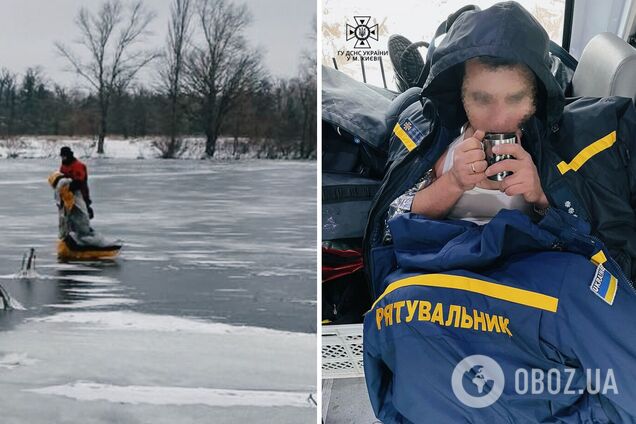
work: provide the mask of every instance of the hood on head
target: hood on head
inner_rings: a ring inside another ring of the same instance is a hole
[[[464,61],[479,56],[494,56],[524,63],[534,72],[538,81],[536,116],[549,128],[559,120],[565,103],[563,94],[556,80],[550,71],[549,40],[547,33],[530,13],[516,2],[504,2],[481,11],[466,11],[457,18],[441,43],[432,54],[430,72],[422,90],[422,96],[431,99],[436,106],[444,126],[451,128],[462,126],[467,120],[461,99],[461,91]]]
[[[55,189],[56,188],[58,183],[64,176],[61,172],[55,171],[49,175],[48,179],[47,179],[50,186]]]

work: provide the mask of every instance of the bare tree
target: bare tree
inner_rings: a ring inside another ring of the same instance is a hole
[[[144,8],[142,0],[135,0],[127,14],[120,0],[106,0],[97,14],[91,14],[84,6],[80,10],[75,21],[79,28],[81,35],[78,43],[89,53],[89,59],[85,62],[67,46],[59,42],[55,43],[58,53],[67,59],[73,71],[80,75],[97,94],[100,114],[100,121],[98,139],[98,153],[104,153],[104,139],[107,132],[107,121],[111,95],[117,90],[124,90],[143,67],[156,57],[157,53],[135,48],[147,34],[147,28],[155,15]]]
[[[42,120],[46,118],[41,112],[46,105],[44,103],[46,99],[47,93],[44,76],[40,67],[28,67],[23,76],[18,93],[19,105],[19,118],[21,133],[36,134],[42,129]],[[51,113],[48,117],[54,113]]]
[[[3,68],[0,72],[0,127],[5,131],[2,131],[4,136],[9,137],[14,133],[16,120],[17,96],[18,85],[16,75],[11,72],[7,69]]]
[[[298,80],[296,88],[297,89],[302,109],[302,129],[299,152],[299,156],[304,159],[308,158],[315,154],[316,146],[316,127],[317,91],[316,78],[315,74],[308,73],[304,75],[304,79]]]
[[[308,158],[316,153],[317,123],[317,67],[315,43],[316,41],[316,17],[314,16],[312,20],[313,31],[309,32],[308,39],[314,43],[312,47],[305,51],[302,56],[301,63],[300,75],[297,87],[302,109],[303,120],[299,154],[301,158]]]
[[[187,82],[189,91],[200,100],[200,112],[206,138],[206,155],[212,158],[216,149],[216,142],[224,119],[240,98],[242,94],[251,92],[255,89],[262,74],[260,55],[247,47],[243,34],[251,19],[248,11],[245,5],[237,5],[225,0],[198,0],[197,19],[203,34],[203,44],[195,46],[187,61]]]
[[[162,140],[162,155],[175,156],[182,148],[182,141],[177,137],[181,115],[180,104],[182,89],[182,81],[187,44],[189,43],[191,34],[192,6],[191,0],[173,0],[170,9],[170,19],[165,49],[159,71],[163,91],[168,98],[170,119],[169,126],[169,140]]]

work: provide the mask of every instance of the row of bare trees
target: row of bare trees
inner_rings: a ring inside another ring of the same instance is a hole
[[[315,127],[316,115],[316,93],[315,78],[298,77],[278,80],[266,78],[259,81],[254,92],[244,95],[237,100],[237,106],[228,112],[223,121],[220,132],[224,136],[240,140],[243,145],[246,139],[252,144],[251,151],[258,148],[260,156],[276,158],[286,157],[297,158],[315,157],[316,141]],[[0,138],[12,138],[19,135],[66,136],[85,136],[97,138],[100,127],[99,101],[96,96],[77,89],[72,90],[53,84],[39,69],[29,69],[22,77],[5,70],[0,70]],[[179,130],[173,143],[172,100],[160,91],[134,84],[125,92],[115,93],[110,102],[107,124],[109,134],[126,137],[140,137],[151,136],[161,144],[159,149],[165,158],[178,156],[188,148],[186,138],[205,136],[201,122],[199,109],[201,101],[186,94],[180,96],[177,126]]]
[[[158,100],[155,105],[144,103],[151,117],[161,116],[161,133],[169,135],[170,151],[178,151],[184,134],[203,133],[206,139],[206,156],[213,157],[220,134],[232,128],[230,121],[239,122],[241,116],[249,120],[251,129],[235,127],[232,133],[255,137],[273,137],[273,143],[287,144],[288,130],[282,138],[281,129],[292,124],[301,158],[315,155],[316,98],[315,61],[305,61],[300,77],[287,80],[271,80],[263,68],[260,54],[249,46],[243,35],[252,18],[247,7],[227,0],[172,0],[165,47],[160,52],[147,49],[148,28],[155,16],[140,0],[136,0],[126,7],[122,0],[105,0],[96,14],[82,7],[75,20],[80,34],[78,44],[72,47],[62,42],[55,42],[55,48],[67,61],[71,70],[82,77],[90,91],[86,96],[71,96],[69,112],[77,112],[77,108],[94,107],[93,112],[97,111],[96,130],[98,141],[98,153],[104,153],[104,138],[111,133],[112,113],[120,115],[127,105],[125,100]],[[156,68],[159,82],[146,89],[136,79],[138,72],[151,64]],[[269,101],[264,110],[275,120],[273,128],[259,132],[258,113],[252,113],[253,109]],[[0,132],[4,127],[9,133],[13,130],[1,118],[13,112],[3,102],[3,87],[0,73]],[[68,93],[56,86],[48,90],[54,100],[69,99]],[[265,99],[275,89],[279,97]]]

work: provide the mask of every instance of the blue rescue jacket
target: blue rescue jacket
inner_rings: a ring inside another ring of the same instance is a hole
[[[469,59],[480,56],[493,56],[526,64],[534,72],[538,85],[536,114],[520,126],[524,134],[520,142],[536,165],[542,188],[552,208],[560,209],[590,224],[592,233],[603,241],[614,258],[631,278],[636,280],[636,110],[632,99],[617,97],[564,99],[561,89],[551,73],[548,51],[548,36],[532,16],[515,2],[498,3],[482,11],[468,11],[459,16],[432,55],[431,70],[419,100],[402,109],[389,140],[387,170],[380,189],[373,202],[365,232],[364,257],[373,297],[380,295],[375,277],[384,273],[386,264],[377,263],[374,250],[383,248],[386,213],[392,201],[409,189],[432,167],[458,135],[467,118],[461,99],[463,64]]]
[[[567,213],[554,208],[537,224],[518,211],[503,210],[485,226],[457,220],[438,221],[411,214],[396,217],[389,222],[394,244],[375,254],[378,263],[390,264],[396,269],[384,279],[380,295],[364,319],[364,369],[371,402],[377,416],[385,423],[616,423],[636,422],[636,328],[633,318],[636,307],[636,290],[600,241],[591,236],[589,225]]]

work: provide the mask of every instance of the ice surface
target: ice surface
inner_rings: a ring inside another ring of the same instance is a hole
[[[200,404],[210,406],[223,406],[227,407],[246,406],[269,407],[293,407],[314,408],[315,406],[309,398],[309,393],[298,392],[268,391],[238,390],[200,388],[141,386],[118,386],[88,382],[76,382],[71,384],[45,387],[36,389],[28,389],[24,391],[42,394],[63,396],[82,401],[106,400],[107,402],[137,404],[144,403],[156,405],[191,405]]]
[[[24,353],[11,353],[0,356],[0,369],[13,369],[18,367],[27,365],[31,365],[37,362],[37,360],[28,357],[28,355]]]
[[[315,337],[304,333],[288,332],[258,327],[229,325],[222,323],[207,322],[201,320],[165,315],[155,315],[124,311],[108,311],[101,312],[61,313],[49,316],[28,319],[33,322],[56,323],[91,324],[99,329],[156,331],[165,332],[188,332],[206,334],[229,334],[252,335],[269,335],[286,336],[294,338],[299,337]]]
[[[20,423],[41,424],[53,422],[127,423],[164,422],[167,415],[180,423],[211,422],[231,423],[254,422],[288,423],[315,422],[316,410],[308,400],[309,393],[315,393],[315,356],[316,336],[312,334],[287,333],[268,329],[232,327],[192,320],[127,313],[120,314],[80,312],[54,315],[51,319],[31,320],[3,334],[0,349],[0,404],[4,423]],[[251,408],[261,409],[260,414]],[[87,422],[83,417],[93,417]]]
[[[52,308],[74,309],[89,308],[98,308],[108,306],[122,305],[126,305],[138,303],[138,301],[134,299],[130,299],[114,297],[110,297],[110,298],[92,299],[77,301],[71,303],[59,304],[51,304],[45,305]]]
[[[58,278],[63,278],[71,280],[78,282],[90,283],[94,283],[96,285],[106,285],[119,284],[120,282],[116,279],[110,277],[94,275],[85,275],[76,274],[72,275],[67,275],[63,277]]]
[[[3,194],[13,201],[0,203],[0,215],[4,217],[0,232],[0,282],[28,310],[0,312],[0,421],[4,424],[81,423],[85,424],[136,423],[314,423],[316,408],[292,406],[316,392],[316,242],[315,237],[316,185],[315,162],[241,162],[92,159],[87,161],[95,218],[91,224],[106,236],[125,239],[126,246],[117,261],[58,263],[55,254],[57,216],[45,176],[59,165],[57,160],[5,160],[0,170]],[[13,279],[25,250],[36,245],[38,279]],[[145,401],[142,392],[152,393],[161,405]],[[230,394],[244,405],[232,406],[224,394]],[[270,407],[257,394],[269,396]]]

